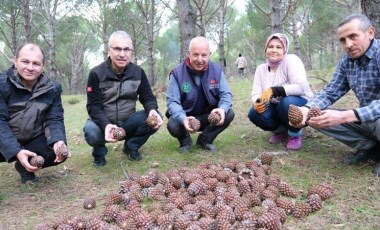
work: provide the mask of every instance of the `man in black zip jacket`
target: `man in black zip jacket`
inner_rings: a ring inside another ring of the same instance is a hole
[[[90,117],[83,128],[86,141],[92,148],[93,162],[95,166],[103,166],[107,163],[105,157],[108,151],[105,145],[108,142],[112,143],[118,141],[113,133],[116,128],[121,127],[126,131],[126,135],[123,152],[128,155],[128,159],[134,161],[140,161],[142,157],[139,151],[140,147],[147,141],[149,137],[157,131],[163,123],[162,118],[158,110],[157,100],[152,91],[146,75],[143,69],[135,64],[130,62],[133,49],[132,39],[125,31],[116,31],[109,37],[108,52],[109,56],[107,60],[91,70],[89,76],[86,90],[87,94],[87,110]],[[158,120],[157,125],[151,129],[145,122],[148,116],[156,116]],[[136,111],[136,103],[138,99],[143,106],[145,110]]]
[[[22,183],[34,183],[38,180],[35,174],[39,169],[57,165],[65,161],[66,157],[70,157],[71,153],[67,151],[64,121],[64,112],[61,101],[61,95],[62,91],[61,87],[58,83],[51,80],[43,73],[44,65],[44,53],[38,45],[31,43],[24,43],[17,48],[15,56],[12,60],[14,65],[9,69],[1,74],[0,81],[0,162],[11,162],[16,161],[15,166],[21,177]],[[36,167],[32,166],[29,160],[37,155],[42,156],[44,160],[41,167]],[[58,149],[64,149],[66,154],[61,156]]]

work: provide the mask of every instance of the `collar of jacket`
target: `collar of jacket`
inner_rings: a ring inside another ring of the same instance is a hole
[[[43,72],[38,78],[38,80],[36,84],[34,85],[33,89],[33,93],[34,97],[38,96],[44,93],[53,88],[54,88],[54,84]],[[27,90],[23,83],[19,74],[14,67],[13,65],[12,68],[10,70],[14,72],[11,74],[9,74],[9,78],[12,83],[13,84],[19,89]]]

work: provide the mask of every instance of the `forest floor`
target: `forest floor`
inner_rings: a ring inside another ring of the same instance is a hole
[[[234,96],[234,109],[236,116],[231,126],[220,135],[215,142],[219,149],[218,153],[210,154],[196,147],[190,153],[182,155],[177,152],[179,142],[170,136],[166,128],[167,118],[163,127],[140,149],[144,159],[140,162],[130,162],[122,151],[122,143],[108,144],[109,151],[107,156],[108,164],[100,169],[92,166],[91,148],[84,141],[82,127],[87,118],[87,113],[85,109],[86,99],[83,95],[63,97],[65,112],[65,118],[68,141],[73,157],[59,166],[44,169],[37,173],[39,180],[34,186],[21,184],[19,176],[14,169],[14,164],[0,163],[0,230],[14,230],[33,229],[38,223],[51,223],[65,215],[79,215],[86,216],[102,213],[102,200],[110,191],[120,191],[119,182],[126,180],[125,171],[142,175],[152,168],[165,173],[174,168],[186,167],[195,168],[202,162],[226,162],[237,159],[243,162],[256,158],[263,152],[282,153],[276,155],[271,166],[272,172],[304,194],[311,185],[326,182],[332,184],[335,193],[333,197],[323,202],[323,208],[301,220],[289,217],[282,229],[380,229],[380,180],[372,174],[373,164],[346,166],[340,163],[343,157],[354,152],[353,150],[332,139],[317,132],[309,127],[304,129],[303,148],[299,151],[287,151],[283,144],[273,145],[267,143],[271,133],[260,130],[247,119],[247,113],[250,107],[251,80],[230,80],[230,87]],[[97,198],[99,206],[92,210],[83,210],[83,200],[88,197]],[[351,108],[357,103],[354,97],[349,93],[336,107]],[[165,113],[165,92],[157,94],[161,112]],[[317,82],[314,87],[319,90],[323,85]],[[194,143],[198,134],[193,134]]]

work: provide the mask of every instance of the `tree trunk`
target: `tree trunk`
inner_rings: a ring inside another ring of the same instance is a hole
[[[86,39],[81,38],[79,35],[75,36],[74,34],[72,45],[70,63],[71,61],[71,76],[72,74],[70,81],[70,90],[71,94],[74,94],[81,93],[82,89],[83,71],[84,56],[85,48],[84,49]]]
[[[101,19],[101,37],[103,45],[103,60],[106,61],[108,57],[108,39],[107,30],[108,26],[109,26],[107,21],[108,5],[108,0],[102,0],[101,13],[100,15]]]
[[[377,30],[376,37],[379,38],[380,38],[380,1],[378,0],[361,0],[361,6],[363,13],[363,14],[367,15]]]
[[[47,24],[48,35],[47,36],[47,41],[49,48],[49,60],[48,58],[50,72],[50,76],[53,80],[57,80],[58,70],[57,72],[56,60],[56,56],[55,37],[56,17],[55,19],[57,9],[57,5],[59,0],[54,0],[53,3],[52,1],[53,5],[51,10],[51,1],[49,0],[43,0],[42,3],[43,6],[46,14]]]
[[[31,42],[32,38],[31,37],[31,20],[30,11],[29,0],[22,0],[23,17],[24,21],[25,38],[25,42]]]
[[[187,55],[189,44],[192,38],[196,37],[195,18],[195,13],[190,3],[190,0],[176,0],[177,4],[178,12],[179,25],[180,35],[181,48],[180,53],[180,60],[181,62],[185,60]]]
[[[204,12],[202,11],[205,4],[204,0],[193,0],[195,3],[197,7],[196,8],[196,25],[197,31],[198,29],[197,35],[201,36],[205,36],[206,32],[205,23],[204,16],[205,18]]]
[[[281,21],[281,0],[271,0],[269,1],[271,10],[272,10],[270,14],[271,20],[271,25],[272,33],[280,33],[282,32]]]
[[[299,57],[302,59],[302,55],[300,47],[299,37],[297,25],[296,13],[296,9],[295,5],[292,5],[290,11],[291,28],[292,32],[293,41],[294,53]]]
[[[218,46],[219,52],[219,63],[222,67],[223,71],[225,72],[226,63],[225,56],[224,42],[225,30],[225,21],[227,8],[227,4],[228,0],[221,0],[220,3],[222,7],[221,6],[219,21],[219,42]]]

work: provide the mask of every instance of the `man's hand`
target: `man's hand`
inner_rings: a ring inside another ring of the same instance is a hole
[[[195,119],[195,117],[191,116],[189,116],[185,118],[183,123],[186,130],[190,133],[195,133],[197,130],[192,129],[189,123],[191,119]]]
[[[220,108],[216,108],[212,110],[211,113],[219,113],[221,118],[219,122],[216,124],[214,125],[218,126],[223,125],[225,120],[225,113],[224,109]]]
[[[262,113],[263,113],[268,109],[269,105],[269,103],[267,102],[262,102],[258,99],[253,105],[255,111],[261,114]]]
[[[39,170],[41,168],[31,166],[29,162],[29,157],[33,157],[38,155],[37,154],[33,152],[24,149],[19,152],[18,152],[16,156],[19,161],[20,162],[22,166],[24,166],[27,171],[31,172],[35,172]]]
[[[267,102],[269,103],[273,95],[273,93],[272,88],[267,88],[269,89],[264,90],[262,94],[261,95],[261,102]]]
[[[157,112],[157,111],[153,109],[153,110],[150,111],[148,116],[155,116],[157,119],[157,124],[154,128],[153,126],[153,129],[159,129],[163,123],[163,121],[161,117]]]
[[[326,128],[339,125],[344,123],[355,122],[359,120],[355,117],[355,113],[351,110],[346,111],[330,110],[323,110],[322,112],[323,114],[319,116],[315,117],[311,117],[308,122],[309,125],[315,128]]]
[[[59,141],[55,143],[54,142],[53,149],[56,154],[56,158],[55,158],[54,162],[59,163],[66,159],[66,158],[70,158],[71,157],[71,153],[67,148],[66,143],[65,145],[64,141]],[[61,158],[63,157],[59,154],[57,154],[57,152],[59,148],[66,148],[67,150],[67,157],[65,158]]]
[[[117,126],[112,124],[108,124],[105,128],[105,140],[108,142],[114,143],[118,141],[114,136],[113,134],[114,130],[114,129],[118,128]]]

